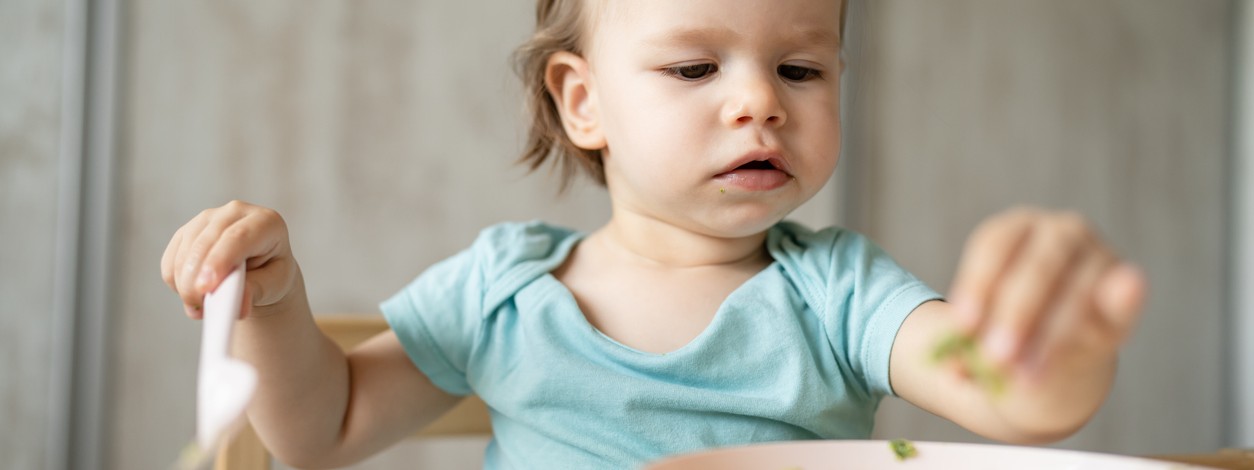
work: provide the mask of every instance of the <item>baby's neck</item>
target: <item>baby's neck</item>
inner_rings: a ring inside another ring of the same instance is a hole
[[[724,238],[711,236],[655,221],[633,223],[621,220],[614,220],[589,237],[588,241],[602,245],[611,254],[622,261],[654,268],[681,268],[724,267],[746,265],[768,265],[771,259],[765,248],[765,232],[744,237]]]

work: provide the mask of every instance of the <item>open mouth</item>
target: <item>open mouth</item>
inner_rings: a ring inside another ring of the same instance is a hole
[[[719,191],[725,195],[728,189],[739,189],[749,191],[765,191],[777,189],[787,184],[793,179],[786,167],[786,163],[776,156],[764,155],[756,159],[750,160],[730,169],[716,176],[723,186]]]
[[[769,161],[753,161],[744,164],[736,168],[736,170],[777,170],[778,168],[773,164]]]

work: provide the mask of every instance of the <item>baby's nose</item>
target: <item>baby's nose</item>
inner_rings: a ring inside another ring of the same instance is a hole
[[[765,79],[755,78],[746,80],[737,89],[736,93],[726,103],[724,111],[724,122],[730,126],[737,127],[755,123],[776,127],[781,126],[787,121],[787,114],[782,105],[774,83]]]

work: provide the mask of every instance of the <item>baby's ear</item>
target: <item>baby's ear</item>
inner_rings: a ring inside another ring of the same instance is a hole
[[[578,55],[568,52],[557,52],[550,56],[546,65],[545,78],[546,89],[552,97],[561,116],[563,127],[567,135],[576,146],[588,150],[600,150],[606,148],[606,140],[600,124],[600,116],[595,91],[592,84],[587,61]]]

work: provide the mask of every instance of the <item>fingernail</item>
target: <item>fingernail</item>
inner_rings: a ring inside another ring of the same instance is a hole
[[[196,318],[198,313],[199,309],[193,307],[186,304],[184,307],[186,315],[191,318]]]
[[[1002,363],[1008,362],[1012,355],[1014,347],[1014,340],[1008,331],[1001,329],[992,329],[982,343],[983,348],[989,359],[995,362]]]
[[[202,289],[208,286],[212,282],[213,274],[212,270],[208,267],[204,267],[200,272],[195,282],[196,287]]]
[[[196,265],[190,262],[188,262],[183,266],[182,271],[183,275],[186,276],[191,275],[194,271]]]

